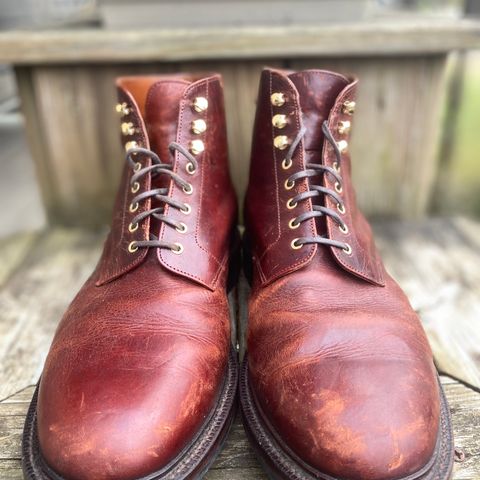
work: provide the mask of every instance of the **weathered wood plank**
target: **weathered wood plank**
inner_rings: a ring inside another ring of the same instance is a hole
[[[0,292],[0,400],[0,439],[0,479],[21,479],[20,462],[20,442],[24,417],[56,325],[66,306],[95,265],[103,235],[74,231],[56,230],[45,234],[36,236],[28,252],[9,275]],[[439,366],[442,370],[465,376],[470,383],[475,383],[475,361],[478,369],[478,329],[474,328],[479,305],[480,224],[460,218],[452,220],[432,220],[421,224],[403,223],[383,223],[376,226],[377,238],[388,268],[399,281],[422,317]],[[455,480],[480,479],[480,394],[449,377],[441,376],[452,411],[456,445],[465,450],[465,461],[455,465]],[[244,435],[241,424],[238,417],[222,453],[207,476],[208,480],[262,480],[266,478],[262,472]],[[248,287],[243,280],[239,288],[241,303],[241,332],[245,330]],[[0,248],[0,266],[8,250]]]
[[[444,21],[436,20],[409,22],[388,22],[383,20],[378,22],[343,24],[328,24],[316,26],[258,27],[240,27],[166,30],[112,31],[104,30],[34,31],[13,31],[0,34],[0,62],[17,64],[33,64],[109,62],[182,61],[209,59],[242,59],[249,58],[333,56],[356,55],[394,55],[436,53],[444,53],[454,49],[480,48],[480,23],[473,20]]]
[[[57,324],[68,304],[92,271],[99,255],[100,246],[103,235],[85,233],[77,231],[58,230],[47,234],[37,236],[29,253],[15,273],[11,274],[8,282],[0,290],[0,388],[0,399],[7,397],[27,386],[36,382],[40,374],[43,362]]]
[[[455,435],[455,444],[465,452],[465,462],[456,464],[453,480],[473,480],[480,477],[480,439],[477,434],[480,424],[480,394],[456,381],[446,376],[441,377],[450,404]],[[20,453],[21,437],[24,419],[30,398],[33,393],[34,388],[30,387],[0,404],[0,479],[21,479]],[[267,478],[261,468],[245,435],[240,417],[238,414],[223,450],[206,476],[206,480],[263,480]]]
[[[443,220],[428,220],[418,224],[391,222],[384,222],[376,225],[377,241],[388,269],[407,294],[413,307],[420,315],[430,341],[438,368],[443,372],[460,379],[480,389],[480,331],[478,324],[480,313],[480,224],[466,219]]]

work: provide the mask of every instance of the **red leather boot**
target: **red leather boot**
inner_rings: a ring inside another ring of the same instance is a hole
[[[246,232],[251,262],[251,295],[249,303],[248,350],[241,372],[241,402],[247,431],[267,471],[274,479],[413,480],[446,480],[451,473],[453,449],[448,407],[439,382],[426,336],[418,318],[400,288],[385,271],[374,244],[370,227],[357,207],[352,186],[348,145],[350,128],[354,117],[356,81],[332,72],[311,70],[300,72],[265,70],[262,75],[255,124],[249,187],[246,199]]]
[[[228,172],[226,135],[222,83],[218,75],[199,78],[188,76],[151,76],[119,78],[118,83],[122,136],[126,151],[126,161],[113,214],[112,228],[97,268],[70,305],[57,330],[25,426],[23,449],[24,474],[27,479],[103,480],[152,479],[161,480],[201,478],[218,451],[231,422],[237,372],[235,354],[232,348],[227,283],[230,252],[236,226],[236,200]]]

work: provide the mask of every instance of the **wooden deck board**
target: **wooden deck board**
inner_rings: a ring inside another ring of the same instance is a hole
[[[0,353],[0,480],[21,479],[20,456],[20,442],[25,413],[57,323],[62,313],[97,261],[104,235],[72,230],[55,230],[48,233],[23,235],[0,242]],[[433,220],[418,224],[381,223],[376,226],[377,240],[388,268],[399,281],[422,316],[434,350],[437,363],[442,369],[475,385],[479,366],[479,334],[474,327],[479,306],[480,224],[463,219]],[[441,376],[452,411],[456,445],[465,450],[465,462],[455,464],[455,480],[480,480],[480,393],[449,376]],[[261,480],[266,479],[245,437],[239,418],[237,418],[223,451],[208,474],[207,480]],[[245,299],[249,289],[242,283],[239,296],[242,300],[241,317],[245,319]],[[244,319],[240,324],[240,331],[244,330]]]

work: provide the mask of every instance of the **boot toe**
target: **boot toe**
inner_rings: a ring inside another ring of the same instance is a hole
[[[112,335],[112,331],[119,328],[119,318],[105,318],[104,322],[95,322],[95,335],[88,331],[88,322],[75,322],[60,329],[50,351],[40,383],[37,408],[38,439],[41,452],[46,464],[59,475],[68,480],[130,480],[143,477],[174,464],[193,441],[213,410],[226,372],[229,339],[215,340],[207,317],[202,328],[197,327],[193,336],[186,327],[167,325],[167,321],[157,317],[151,327],[131,328],[123,335]],[[66,342],[67,338],[75,338],[75,342]]]

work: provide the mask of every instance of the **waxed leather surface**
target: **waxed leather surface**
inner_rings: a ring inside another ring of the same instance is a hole
[[[294,250],[288,247],[293,237],[307,235],[312,225],[289,231],[284,198],[278,202],[284,179],[278,177],[277,159],[272,154],[272,129],[269,103],[271,78],[276,75],[293,77],[292,73],[265,70],[260,90],[249,190],[246,201],[247,235],[254,261],[247,341],[250,382],[258,407],[273,435],[302,467],[314,473],[322,472],[336,478],[356,480],[385,480],[402,478],[423,468],[433,455],[439,424],[439,393],[432,353],[420,322],[400,288],[383,269],[368,224],[356,207],[350,176],[350,157],[342,155],[341,173],[347,214],[344,218],[349,228],[353,254],[346,259],[335,248],[321,245]],[[300,99],[304,93],[314,99],[326,96],[331,99],[318,102],[317,120],[307,111],[306,115],[299,113],[308,129],[303,143],[309,145],[309,161],[332,165],[333,157],[323,138],[318,138],[319,124],[326,117],[338,141],[336,127],[344,100],[354,98],[355,81],[340,81],[336,73],[307,71],[296,73],[297,104],[313,108],[312,101]],[[315,232],[337,238],[333,223],[323,217],[314,221]],[[309,202],[299,202],[295,215],[310,208]],[[297,161],[288,172],[292,173],[302,166]],[[265,250],[276,260],[267,263]],[[262,193],[275,191],[261,200]],[[330,104],[330,111],[325,113],[325,104]]]
[[[208,125],[205,154],[198,158],[200,169],[199,179],[189,178],[194,184],[194,192],[189,198],[192,208],[190,228],[194,232],[189,242],[179,233],[171,240],[184,242],[184,253],[191,263],[186,266],[181,254],[163,259],[155,248],[141,249],[131,255],[125,248],[132,239],[146,238],[154,222],[144,221],[144,226],[132,235],[126,228],[132,217],[129,212],[131,167],[125,167],[113,216],[112,230],[97,268],[70,305],[58,327],[42,374],[37,408],[40,449],[49,466],[68,480],[135,479],[159,470],[176,458],[195,437],[215,406],[225,376],[230,346],[230,323],[226,287],[230,236],[236,222],[234,193],[228,176],[222,89],[219,76],[196,80],[186,79],[186,86],[177,78],[129,78],[127,84],[141,104],[136,104],[129,90],[120,88],[120,98],[135,109],[128,117],[142,128],[132,137],[166,155],[165,145],[176,138],[185,143],[190,126],[173,120],[183,111],[188,123],[190,116],[185,113],[190,93],[205,92],[209,97],[209,110],[205,112]],[[145,179],[142,189],[163,181],[157,177]],[[174,188],[170,185],[170,193],[175,196]],[[179,172],[182,168],[176,162],[175,167]]]
[[[289,229],[288,223],[292,218],[311,210],[312,200],[302,201],[293,211],[286,208],[287,201],[295,195],[308,189],[306,180],[296,182],[295,188],[289,191],[284,188],[284,183],[292,173],[305,168],[306,163],[320,163],[331,166],[334,160],[333,149],[324,143],[321,127],[323,120],[328,119],[329,125],[333,127],[344,117],[341,110],[344,101],[355,99],[356,84],[339,75],[320,71],[309,71],[302,76],[297,73],[266,69],[262,72],[253,138],[249,184],[245,204],[246,227],[252,240],[254,266],[265,284],[307,264],[315,254],[317,246],[313,244],[306,245],[299,251],[292,251],[290,244],[295,238],[320,234],[319,226],[313,219],[304,222],[295,230]],[[353,248],[352,254],[348,255],[338,249],[332,249],[335,258],[349,272],[373,283],[383,284],[383,266],[371,236],[370,227],[357,207],[351,184],[350,171],[350,157],[348,151],[342,158],[342,171],[345,184],[343,199],[346,207],[345,222],[349,228],[349,233],[339,239],[338,228],[334,229],[330,219],[327,223],[329,237],[349,242]],[[281,164],[286,152],[273,148],[274,136],[281,134],[293,139],[303,126],[307,127],[307,132],[292,158],[293,164],[289,170],[282,170]],[[290,121],[282,131],[272,127],[271,118],[278,113],[286,114]],[[277,107],[271,105],[270,97],[273,92],[284,92],[287,99],[285,106]],[[334,179],[330,177],[321,180],[333,189]]]

